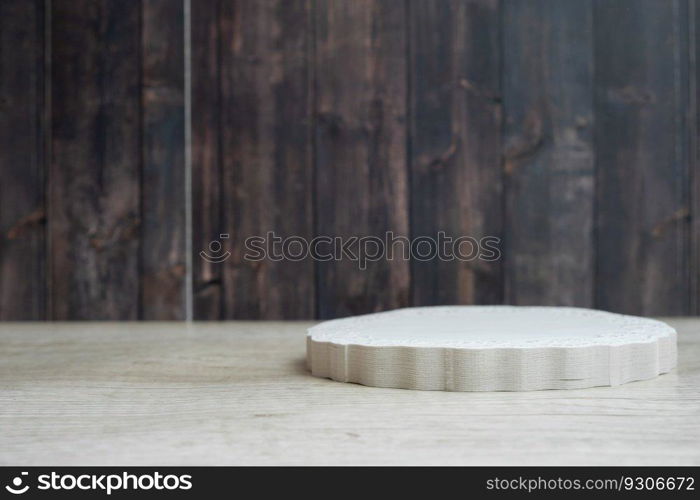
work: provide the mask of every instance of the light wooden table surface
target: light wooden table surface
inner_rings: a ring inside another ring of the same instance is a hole
[[[466,393],[424,392],[364,387],[310,377],[305,368],[305,330],[311,323],[239,322],[211,324],[128,323],[0,324],[0,464],[8,465],[377,464],[583,464],[700,464],[700,319],[677,319],[668,321],[679,330],[679,369],[655,379],[611,388],[521,393]]]

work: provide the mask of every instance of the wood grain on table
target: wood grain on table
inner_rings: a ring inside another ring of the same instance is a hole
[[[371,388],[311,377],[305,369],[305,331],[310,322],[159,323],[3,323],[0,327],[0,465],[70,465],[341,464],[540,464],[573,465],[700,464],[700,319],[667,320],[679,330],[679,368],[656,379],[609,388],[521,393],[450,393]]]

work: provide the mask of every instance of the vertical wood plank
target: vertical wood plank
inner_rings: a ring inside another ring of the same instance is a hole
[[[46,291],[45,266],[45,206],[44,189],[45,143],[44,56],[44,1],[6,0],[0,3],[0,310],[0,320],[37,320],[45,318]]]
[[[509,0],[503,3],[503,92],[505,117],[504,160],[506,213],[505,218],[504,258],[505,302],[515,304],[592,306],[594,298],[594,256],[593,221],[594,217],[593,118],[593,65],[592,6],[591,2],[548,0],[519,1]]]
[[[222,318],[222,264],[203,259],[199,253],[203,251],[214,257],[222,256],[226,250],[223,246],[215,253],[208,248],[212,241],[219,241],[219,235],[227,232],[222,223],[221,180],[221,138],[220,120],[221,100],[220,59],[221,49],[219,28],[220,0],[205,0],[197,2],[196,8],[192,9],[192,190],[193,203],[192,226],[194,310],[194,319],[215,320]],[[228,246],[226,241],[221,241],[224,245]]]
[[[435,237],[440,230],[454,238],[465,236],[480,238],[487,236],[502,237],[502,188],[500,158],[501,112],[500,79],[499,2],[495,0],[410,1],[411,37],[411,170],[412,174],[411,207],[412,233],[414,238]],[[455,303],[501,303],[503,292],[501,262],[480,260],[443,260],[436,258],[428,261],[412,260],[412,294],[415,305]]]
[[[700,138],[698,134],[700,130],[700,67],[698,63],[700,56],[700,7],[697,0],[690,0],[688,16],[689,44],[689,81],[688,124],[690,141],[689,148],[689,160],[691,184],[690,201],[691,218],[690,237],[690,301],[690,315],[700,315]]]
[[[406,8],[404,2],[380,0],[318,2],[316,16],[316,87],[317,91],[316,162],[316,204],[317,234],[330,237],[375,236],[383,239],[389,230],[397,236],[408,237],[408,176],[406,158]],[[318,313],[321,318],[351,315],[405,306],[409,302],[410,272],[408,261],[398,258],[368,262],[366,269],[360,269],[359,262],[346,259],[318,263]]]
[[[262,2],[238,0],[223,3],[221,14],[221,107],[221,144],[223,171],[222,186],[223,227],[230,235],[228,242],[232,256],[223,263],[224,312],[225,318],[308,318],[314,315],[314,263],[309,258],[297,262],[266,259],[255,261],[245,259],[245,239],[255,236],[265,237],[269,230],[282,238],[297,236],[310,240],[312,235],[311,88],[309,77],[310,27],[310,0],[273,0]]]
[[[140,117],[140,2],[115,2],[100,0],[52,0],[52,152],[48,206],[49,222],[52,319],[137,319],[139,306],[139,281]]]
[[[148,320],[181,320],[186,316],[185,188],[184,139],[184,33],[183,2],[170,0],[144,0],[142,13],[142,108],[143,120],[142,156],[143,160],[141,208],[141,286],[142,318]]]
[[[688,169],[688,138],[685,120],[687,101],[687,3],[679,1],[662,2],[625,0],[613,2],[595,1],[595,85],[597,197],[597,274],[596,301],[598,307],[624,313],[677,315],[689,312],[688,234],[689,230]]]

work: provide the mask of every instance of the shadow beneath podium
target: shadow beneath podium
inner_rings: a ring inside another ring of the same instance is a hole
[[[294,360],[293,364],[294,372],[300,375],[306,375],[311,376],[311,373],[307,366],[305,357],[302,357]]]

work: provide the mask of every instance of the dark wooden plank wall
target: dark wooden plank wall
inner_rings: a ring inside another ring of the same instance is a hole
[[[411,104],[410,132],[411,198],[412,238],[436,238],[439,230],[454,238],[469,236],[479,239],[485,236],[502,237],[502,174],[500,165],[502,114],[500,86],[500,16],[498,0],[445,1],[418,0],[410,2]],[[431,260],[414,259],[412,266],[412,298],[415,305],[429,305],[451,303],[500,303],[502,299],[502,261],[441,259],[437,256]],[[416,253],[426,254],[425,244],[416,245]],[[465,246],[461,253],[468,255],[471,251]]]
[[[700,315],[700,215],[700,183],[700,122],[700,68],[698,61],[700,57],[700,6],[697,1],[690,1],[688,10],[689,28],[688,32],[689,42],[688,47],[689,97],[686,115],[689,134],[689,159],[690,187],[689,214],[690,222],[689,249],[690,291],[689,295],[690,305],[689,310],[691,314]]]
[[[594,8],[596,47],[595,113],[597,121],[595,131],[597,178],[597,302],[600,307],[628,313],[643,311],[647,314],[683,314],[690,310],[690,263],[688,253],[690,209],[689,204],[689,131],[686,112],[688,104],[688,3],[680,1],[659,2],[626,0],[613,2],[597,1]]]
[[[307,239],[312,236],[311,91],[310,70],[311,0],[271,0],[263,2],[237,0],[223,3],[220,13],[220,121],[222,178],[222,232],[231,236],[224,242],[233,255],[222,264],[223,314],[224,318],[307,318],[314,315],[314,265],[310,260],[281,262],[270,259],[254,261],[244,259],[246,237],[274,232],[280,237],[298,236]]]
[[[182,0],[119,2],[111,0],[0,1],[0,319],[182,319],[188,317],[188,248],[191,244],[194,317],[201,319],[334,317],[414,304],[491,303],[579,305],[647,315],[700,313],[700,187],[698,137],[698,7],[695,0],[563,0],[191,0],[191,242],[186,242],[188,210],[185,132],[185,14]],[[244,239],[272,231],[279,236],[413,236],[498,236],[503,257],[495,262],[379,260],[360,270],[356,262],[254,262],[243,259]],[[232,256],[217,265],[198,256],[200,250],[215,258],[231,250]]]
[[[51,157],[48,169],[48,227],[50,283],[50,318],[63,320],[74,318],[97,319],[137,319],[139,314],[139,259],[141,132],[140,99],[140,53],[141,25],[140,4],[136,2],[99,2],[91,0],[57,0],[51,2]]]
[[[0,319],[181,319],[185,318],[184,147],[183,37],[184,33],[182,3],[168,0],[145,0],[141,2],[120,2],[105,0],[64,0],[40,1],[4,0],[0,2],[2,113],[0,120],[2,191],[0,259]]]
[[[503,26],[504,66],[503,95],[505,116],[503,154],[505,213],[505,299],[507,303],[526,305],[543,304],[594,306],[594,243],[593,234],[595,176],[593,159],[593,13],[589,3],[553,0],[507,1],[503,5]]]
[[[141,142],[142,167],[141,180],[141,318],[146,319],[186,319],[186,278],[187,266],[186,243],[185,137],[184,80],[184,15],[183,2],[170,0],[145,0],[142,5],[141,74],[142,137]]]
[[[315,118],[316,234],[347,238],[354,236],[383,236],[388,230],[403,236],[408,235],[408,177],[406,153],[407,83],[405,78],[407,61],[406,28],[407,16],[405,3],[382,0],[363,0],[352,2],[317,2],[315,71],[316,91]],[[321,319],[394,308],[409,305],[409,262],[401,259],[369,261],[365,265],[348,259],[318,262],[318,314]],[[374,246],[370,243],[367,247],[371,257]],[[360,252],[359,244],[353,250]]]
[[[192,247],[196,253],[192,262],[193,282],[193,307],[198,319],[216,319],[222,317],[223,310],[222,279],[222,266],[214,261],[207,260],[196,254],[207,251],[210,257],[217,258],[225,255],[224,242],[219,240],[219,235],[228,231],[224,229],[222,209],[222,151],[221,90],[220,65],[222,50],[222,41],[220,35],[221,2],[217,0],[200,0],[191,12],[192,66],[192,77],[191,106],[196,112],[192,114],[192,205],[197,208],[192,212]],[[212,243],[222,246],[209,248]]]
[[[46,103],[44,81],[45,14],[43,1],[5,0],[0,2],[0,320],[44,319],[46,307],[45,198],[45,170],[46,154],[45,133]]]

